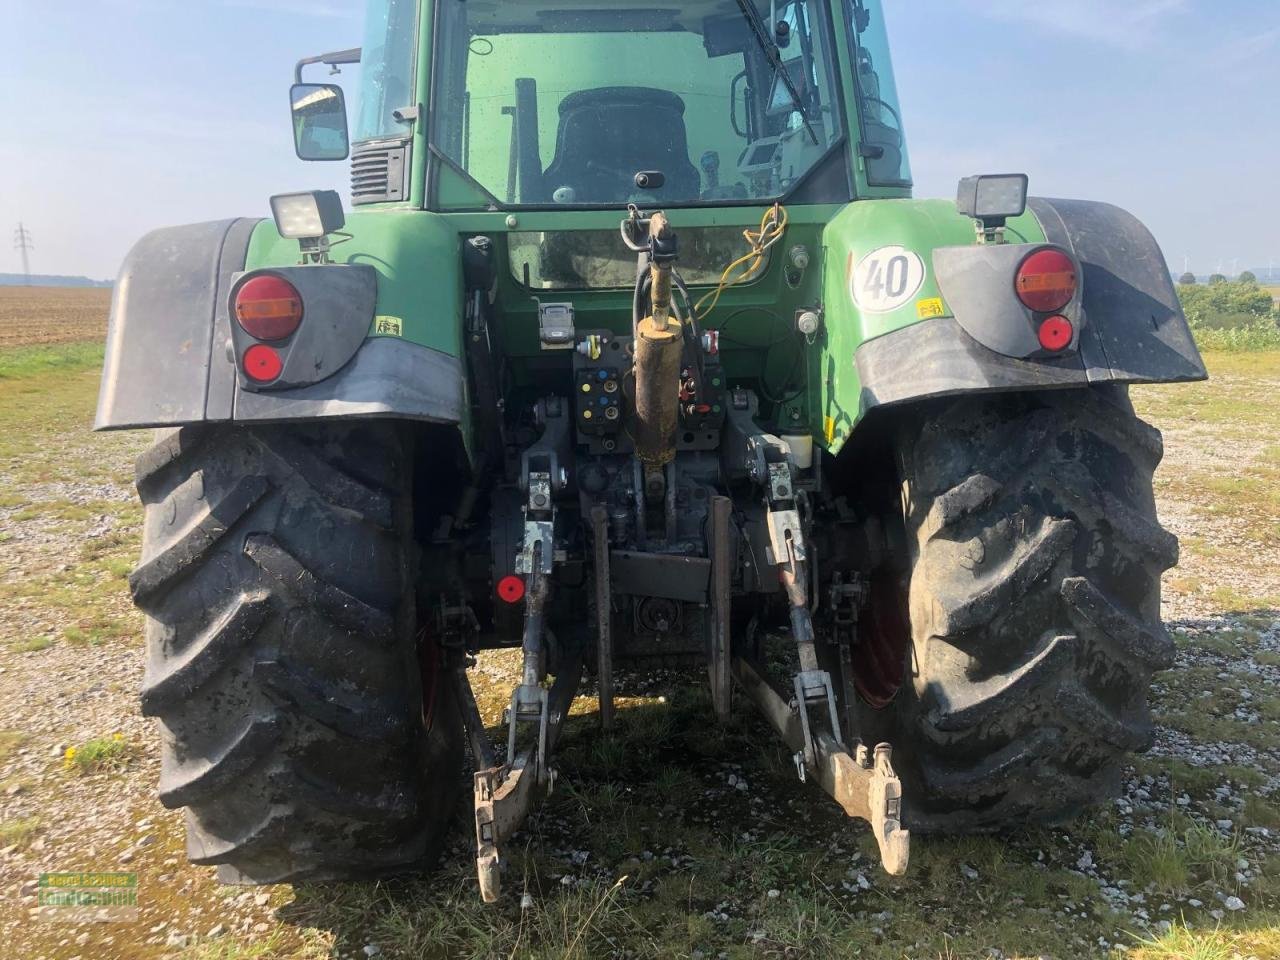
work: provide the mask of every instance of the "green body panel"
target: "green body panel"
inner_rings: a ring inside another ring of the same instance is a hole
[[[767,267],[757,278],[726,290],[715,309],[701,319],[703,328],[722,331],[722,361],[731,382],[758,388],[789,428],[810,429],[818,443],[833,454],[840,451],[865,413],[854,355],[864,342],[936,316],[951,316],[933,275],[931,253],[936,247],[975,244],[974,222],[958,214],[951,201],[887,199],[791,208],[787,234],[772,250]],[[565,354],[540,349],[536,302],[573,302],[578,330],[606,329],[622,335],[630,332],[632,290],[625,288],[554,290],[525,288],[509,240],[511,233],[558,233],[588,230],[607,232],[623,257],[620,237],[614,242],[622,211],[534,211],[437,214],[400,206],[381,205],[352,212],[346,228],[352,239],[334,247],[334,262],[371,264],[379,273],[377,315],[371,336],[387,335],[386,317],[397,321],[402,339],[456,356],[463,354],[463,297],[460,261],[463,238],[482,234],[493,239],[498,267],[496,337],[514,389],[535,394],[563,374]],[[851,270],[865,255],[892,245],[917,253],[925,267],[923,283],[909,301],[891,313],[873,313],[858,308],[851,295]],[[670,211],[676,232],[708,227],[757,228],[766,208],[710,207]],[[281,238],[268,220],[254,230],[246,270],[297,263],[297,243]],[[792,332],[797,311],[822,309],[825,327],[811,345]],[[1028,213],[1009,224],[1009,242],[1044,242],[1043,230]],[[791,251],[799,245],[809,252],[811,264],[802,274],[790,268]],[[711,286],[694,286],[695,301]],[[745,240],[732,256],[747,252]]]
[[[416,103],[422,105],[431,104],[431,52],[433,48],[433,31],[434,17],[428,5],[424,4],[418,16],[419,34],[417,65],[415,77]],[[411,206],[420,209],[425,208],[428,158],[428,127],[423,110],[423,120],[412,124],[411,173],[409,199]]]
[[[730,380],[764,384],[776,394],[803,361],[798,351],[803,342],[793,334],[796,312],[819,307],[822,295],[821,232],[840,206],[809,206],[790,209],[790,226],[784,238],[772,249],[765,269],[756,278],[726,290],[715,309],[701,318],[703,329],[722,330],[721,359]],[[573,302],[578,331],[607,329],[619,335],[632,332],[632,288],[548,290],[526,288],[520,280],[520,268],[511,262],[507,238],[511,231],[506,214],[454,214],[447,217],[464,235],[483,234],[495,240],[499,270],[497,304],[500,316],[499,337],[516,387],[535,387],[566,365],[564,353],[543,351],[539,345],[536,296],[544,302]],[[552,232],[590,229],[606,233],[610,251],[629,258],[618,233],[623,211],[522,211],[512,219],[519,232]],[[729,227],[758,230],[766,208],[711,207],[668,211],[670,221],[686,248],[693,232],[702,227]],[[800,245],[807,249],[812,264],[797,278],[793,269],[789,281],[790,250]],[[718,267],[722,268],[750,250],[741,238]],[[713,288],[711,283],[690,288],[695,302]]]
[[[566,359],[565,353],[543,351],[539,345],[536,296],[545,302],[573,301],[579,329],[608,329],[620,334],[630,332],[632,291],[628,288],[555,290],[525,288],[510,258],[508,235],[514,231],[552,233],[591,230],[606,233],[620,255],[627,256],[618,233],[623,211],[524,211],[510,218],[504,213],[439,214],[382,205],[352,211],[345,229],[353,238],[333,248],[334,263],[368,263],[379,271],[377,317],[399,319],[402,339],[456,356],[462,356],[463,303],[460,251],[464,237],[483,235],[493,238],[498,266],[497,306],[499,318],[496,336],[515,386],[539,387]],[[723,358],[731,376],[781,385],[796,364],[792,326],[796,311],[821,305],[821,239],[823,229],[840,206],[795,207],[786,237],[772,250],[766,270],[754,280],[727,290],[705,324],[712,329],[727,325]],[[677,231],[709,227],[758,228],[766,208],[711,207],[673,211],[670,217]],[[269,220],[255,228],[245,270],[292,265],[298,262],[297,242],[281,238]],[[793,287],[786,277],[789,250],[798,245],[807,247],[812,263]],[[732,258],[749,252],[744,239],[731,253]],[[694,286],[695,300],[711,287]]]
[[[815,439],[831,453],[839,452],[864,414],[861,385],[853,359],[862,343],[934,317],[952,315],[940,291],[931,265],[934,248],[975,244],[976,238],[974,221],[959,214],[952,200],[870,200],[851,203],[829,222],[823,234],[825,330],[818,340],[810,372],[810,403],[817,416]],[[905,303],[889,312],[871,312],[860,308],[854,300],[852,288],[854,268],[868,255],[883,248],[900,246],[920,256],[925,270],[921,286]],[[1037,220],[1029,212],[1009,222],[1006,239],[1011,243],[1041,243],[1046,238]]]
[[[335,263],[367,264],[378,270],[377,317],[399,319],[402,339],[454,356],[461,356],[462,285],[459,235],[445,219],[437,215],[400,208],[382,207],[351,212],[345,230],[353,238],[334,247],[331,257]],[[270,220],[258,224],[249,246],[246,270],[292,265],[298,262],[298,242],[281,238]]]

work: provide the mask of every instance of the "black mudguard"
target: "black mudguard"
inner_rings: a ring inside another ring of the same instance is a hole
[[[1084,386],[1096,383],[1186,382],[1207,379],[1207,374],[1181,306],[1163,254],[1151,233],[1132,215],[1112,205],[1094,202],[1035,198],[1029,204],[1050,242],[1071,251],[1081,265],[1083,326],[1077,353],[1057,358],[1027,359],[1000,354],[975,340],[955,318],[948,317],[922,322],[863,344],[855,357],[863,389],[863,410],[919,399],[966,393]]]
[[[239,373],[236,357],[249,341],[230,316],[231,295],[244,270],[250,238],[260,220],[237,219],[157,230],[143,238],[127,257],[115,286],[95,430],[179,426],[203,422],[258,422],[318,420],[348,417],[390,417],[450,424],[461,423],[465,407],[464,371],[458,358],[396,338],[367,338],[375,308],[377,274],[368,266],[285,267],[273,272],[288,276],[302,292],[307,311],[303,327],[287,347],[284,379],[269,388],[255,387]]]

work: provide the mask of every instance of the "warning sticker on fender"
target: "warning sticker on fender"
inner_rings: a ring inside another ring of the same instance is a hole
[[[903,307],[915,297],[923,285],[926,277],[926,267],[920,255],[901,246],[891,246],[878,249],[864,256],[850,272],[850,292],[855,305],[865,313],[888,313]]]
[[[375,335],[403,337],[403,322],[401,318],[389,316],[375,316],[373,331]]]
[[[946,308],[942,298],[930,298],[918,301],[916,306],[918,319],[924,320],[942,317],[946,314]]]

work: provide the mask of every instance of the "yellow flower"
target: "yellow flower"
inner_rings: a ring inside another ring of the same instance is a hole
[[[118,732],[114,733],[112,739],[117,742],[122,742],[124,739],[123,733]]]
[[[67,769],[71,769],[75,764],[75,759],[77,751],[74,746],[67,748],[64,754],[64,767]]]

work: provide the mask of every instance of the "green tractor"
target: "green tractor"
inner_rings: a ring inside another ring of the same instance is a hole
[[[1157,244],[1134,217],[1103,203],[1029,198],[1025,175],[966,177],[955,201],[915,200],[881,0],[370,0],[364,47],[303,60],[292,93],[294,135],[302,159],[352,162],[351,212],[326,191],[273,196],[272,216],[157,230],[133,248],[115,290],[97,428],[164,430],[136,469],[146,513],[144,555],[129,584],[149,623],[143,710],[163,725],[162,803],[186,809],[189,857],[233,883],[381,875],[429,864],[455,809],[464,756],[473,759],[477,869],[484,898],[498,898],[504,845],[554,778],[555,743],[585,672],[593,676],[606,736],[618,663],[705,661],[713,713],[727,718],[733,696],[755,704],[794,757],[796,771],[873,829],[887,871],[906,870],[910,832],[986,831],[1067,817],[1116,790],[1124,755],[1150,744],[1149,681],[1175,654],[1160,618],[1160,575],[1177,560],[1177,541],[1157,523],[1152,484],[1162,438],[1134,415],[1127,384],[1200,380],[1206,376]],[[523,669],[495,747],[482,724],[466,671],[480,650],[521,648]],[[350,129],[342,88],[302,80],[308,65],[360,63],[359,113]]]

